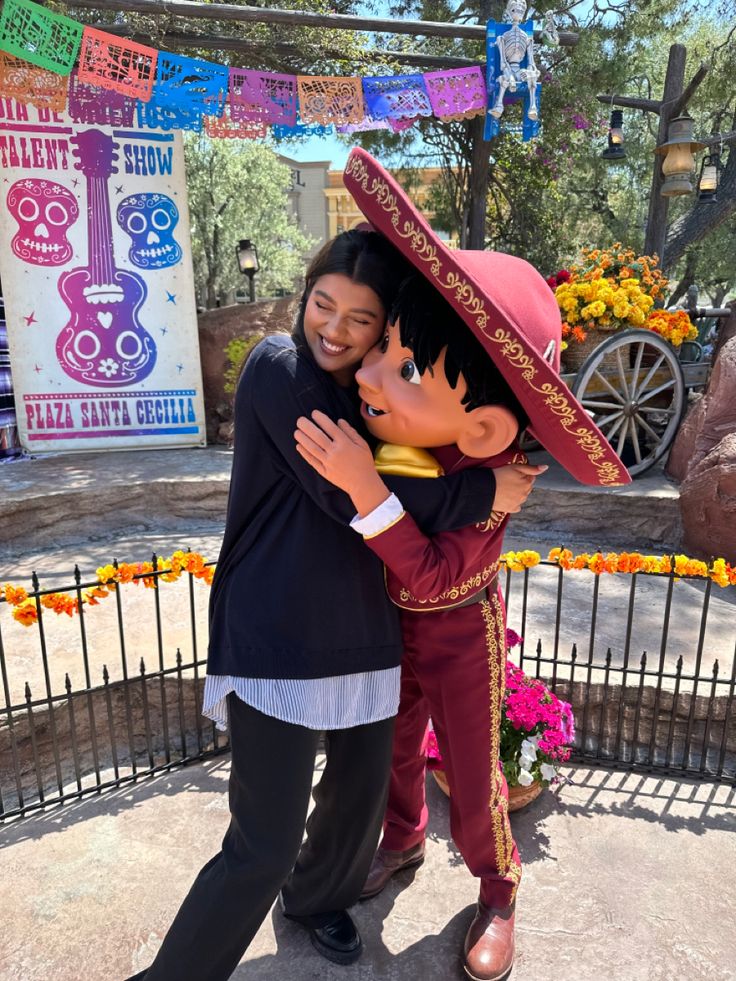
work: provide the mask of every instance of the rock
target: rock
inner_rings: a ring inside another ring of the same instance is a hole
[[[707,558],[722,557],[732,563],[736,563],[736,430],[722,438],[715,448],[690,469],[680,488],[680,501],[684,531],[684,542],[686,551]],[[731,404],[736,388],[731,388]]]
[[[703,427],[706,416],[707,404],[705,397],[701,394],[696,399],[689,409],[681,425],[673,444],[665,470],[668,476],[680,482],[684,480],[694,454],[696,439]]]
[[[704,396],[693,406],[680,429],[672,450],[667,468],[667,474],[682,481],[729,433],[736,433],[736,337],[732,337],[721,346]]]

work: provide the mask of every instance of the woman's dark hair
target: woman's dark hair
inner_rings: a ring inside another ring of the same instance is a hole
[[[331,274],[341,274],[350,278],[352,282],[370,287],[379,298],[387,313],[391,308],[403,280],[409,275],[411,267],[401,254],[384,237],[372,230],[353,229],[339,234],[327,242],[313,258],[306,272],[305,285],[292,332],[292,336],[297,346],[307,349],[303,325],[306,305],[313,286],[320,277]],[[249,357],[256,345],[248,349],[240,367],[235,386],[239,384]],[[272,334],[282,333],[282,328],[263,330],[258,337],[258,341]]]
[[[443,349],[447,348],[444,364],[445,375],[451,387],[455,389],[461,372],[468,387],[463,401],[467,412],[482,405],[499,405],[511,410],[518,422],[521,431],[528,425],[528,418],[512,390],[481,344],[461,318],[440,294],[421,276],[413,274],[402,283],[389,315],[389,321],[392,325],[399,321],[401,345],[412,349],[414,363],[421,374],[436,363]]]
[[[391,308],[402,280],[408,275],[410,268],[400,253],[382,236],[374,231],[353,229],[339,234],[324,245],[312,260],[305,276],[305,287],[300,303],[293,334],[297,343],[304,343],[303,321],[307,302],[315,282],[323,276],[333,274],[345,275],[354,283],[366,286],[373,290],[379,298],[387,313]]]

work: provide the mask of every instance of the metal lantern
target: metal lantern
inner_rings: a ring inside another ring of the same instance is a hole
[[[717,199],[717,192],[719,183],[721,166],[720,154],[717,150],[704,157],[702,161],[698,185],[698,200],[704,202],[715,202]]]
[[[255,302],[255,293],[254,276],[259,270],[259,264],[256,246],[249,239],[240,240],[236,248],[236,254],[239,267],[241,272],[249,278],[249,302]]]
[[[693,139],[693,119],[684,114],[671,120],[668,127],[667,141],[655,149],[655,153],[664,155],[662,170],[665,178],[661,191],[662,196],[678,196],[692,193],[693,189],[691,177],[695,170],[694,151],[702,149],[706,145]]]
[[[611,114],[609,126],[608,139],[607,147],[601,152],[601,158],[612,161],[616,161],[625,159],[626,155],[624,144],[624,138],[622,126],[623,122],[623,112],[619,109],[614,109]]]

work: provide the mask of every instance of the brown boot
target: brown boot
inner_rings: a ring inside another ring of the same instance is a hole
[[[466,936],[464,950],[464,966],[466,974],[475,981],[499,981],[507,977],[513,965],[514,959],[514,925],[515,909],[514,904],[504,909],[488,908],[479,902],[478,910]]]
[[[425,843],[422,841],[414,847],[403,851],[391,851],[379,847],[375,855],[364,886],[360,899],[365,900],[378,895],[385,887],[393,875],[402,870],[419,867],[424,861]]]

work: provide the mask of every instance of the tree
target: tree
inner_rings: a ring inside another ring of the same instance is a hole
[[[188,135],[185,139],[185,157],[191,222],[195,280],[198,291],[204,294],[208,309],[216,306],[218,295],[239,285],[241,277],[236,260],[236,246],[240,239],[248,237],[257,245],[261,270],[258,275],[259,291],[268,295],[279,289],[292,289],[296,280],[303,274],[304,254],[312,243],[297,227],[289,212],[287,193],[291,178],[289,169],[280,162],[272,149],[256,143],[225,140],[210,140],[203,136]]]

